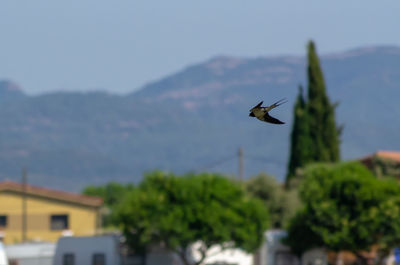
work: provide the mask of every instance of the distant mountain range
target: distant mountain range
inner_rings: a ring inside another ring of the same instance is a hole
[[[137,92],[122,96],[102,92],[80,93],[58,92],[29,97],[11,81],[0,81],[0,179],[19,180],[22,166],[28,169],[30,183],[76,191],[89,184],[98,184],[113,180],[123,182],[140,180],[143,172],[155,169],[170,170],[178,174],[190,171],[214,171],[236,176],[238,169],[238,148],[243,147],[245,157],[244,164],[246,178],[262,171],[282,179],[286,171],[293,106],[299,84],[306,86],[306,62],[303,57],[284,56],[251,58],[217,57],[203,63],[197,64],[145,86]],[[342,137],[342,159],[357,158],[381,149],[400,150],[400,47],[368,47],[335,54],[320,56],[330,99],[339,102],[337,109],[337,122],[345,125]],[[285,97],[290,101],[270,113],[288,124],[279,126],[260,122],[247,116],[249,109],[263,99],[266,105]]]

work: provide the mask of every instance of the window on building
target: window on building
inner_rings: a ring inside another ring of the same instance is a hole
[[[105,254],[103,253],[97,253],[93,255],[92,260],[92,265],[106,265],[105,256]]]
[[[69,228],[68,215],[51,215],[51,230],[64,230]]]
[[[71,253],[67,253],[63,255],[63,258],[62,265],[75,265],[75,255]]]
[[[8,222],[7,218],[8,219],[6,215],[0,215],[0,228],[3,227],[1,228],[7,227],[7,220]]]

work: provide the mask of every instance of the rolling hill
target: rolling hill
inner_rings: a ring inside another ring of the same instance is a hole
[[[190,66],[177,73],[148,84],[137,91],[123,96],[103,92],[75,93],[58,92],[34,96],[27,96],[20,87],[9,81],[0,81],[0,179],[10,179],[19,180],[22,166],[28,169],[30,183],[77,191],[86,185],[103,183],[112,180],[125,182],[140,180],[143,172],[155,169],[170,170],[177,173],[206,170],[236,175],[238,170],[237,153],[239,146],[245,150],[245,173],[247,177],[263,171],[282,179],[286,169],[293,106],[300,82],[305,86],[306,64],[304,57],[288,56],[249,58],[224,57],[213,58],[205,62]],[[336,113],[338,123],[344,124],[341,150],[343,159],[357,158],[381,149],[400,150],[400,47],[367,47],[334,54],[322,55],[321,59],[328,91],[332,101],[340,102]],[[272,115],[289,123],[279,126],[263,123],[248,117],[249,109],[263,99],[266,105],[285,97],[289,102],[272,111]]]

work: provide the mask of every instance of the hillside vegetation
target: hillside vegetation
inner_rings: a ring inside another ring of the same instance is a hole
[[[217,57],[205,62],[191,66],[175,74],[144,86],[137,92],[121,96],[101,92],[91,93],[53,93],[34,96],[28,96],[14,84],[7,81],[0,82],[0,179],[20,180],[21,168],[25,166],[28,170],[30,183],[78,191],[87,184],[99,184],[113,180],[122,182],[141,179],[143,172],[155,169],[170,170],[179,174],[190,171],[203,170],[216,171],[229,174],[238,174],[237,151],[240,146],[244,148],[246,177],[263,171],[282,179],[286,170],[292,114],[299,83],[304,83],[306,75],[305,59],[301,57],[246,58]],[[328,93],[332,101],[340,103],[336,110],[337,123],[345,125],[341,140],[342,159],[357,158],[380,149],[399,150],[400,112],[400,47],[376,47],[320,56]],[[263,99],[267,105],[285,97],[289,102],[272,111],[274,116],[288,123],[280,126],[262,123],[248,117],[249,109]]]

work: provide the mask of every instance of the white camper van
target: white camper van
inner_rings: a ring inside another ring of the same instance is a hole
[[[52,260],[54,255],[55,245],[54,243],[44,242],[26,242],[28,243],[23,243],[7,245],[5,247],[5,251],[10,264],[27,265],[52,265]]]
[[[8,265],[8,261],[6,255],[2,242],[0,242],[0,265]]]
[[[53,265],[79,265],[83,264],[104,265],[117,265],[121,264],[120,247],[120,242],[117,236],[91,236],[89,237],[61,237],[58,241],[53,261]]]

